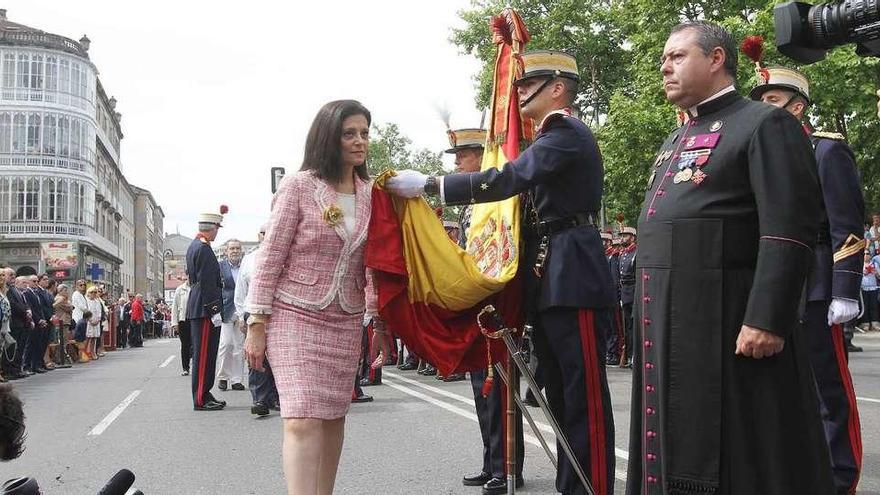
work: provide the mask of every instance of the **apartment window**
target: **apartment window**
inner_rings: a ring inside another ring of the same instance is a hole
[[[64,116],[60,116],[58,119],[58,131],[59,143],[58,148],[61,156],[69,156],[70,148],[69,149],[70,127],[70,121],[68,117]]]
[[[11,150],[12,126],[12,116],[9,112],[0,113],[0,153],[9,153]]]
[[[53,92],[58,90],[58,77],[57,73],[58,69],[58,60],[56,56],[50,55],[46,57],[45,72],[45,90]]]
[[[12,178],[11,187],[11,201],[10,205],[12,209],[11,214],[11,219],[14,221],[22,221],[25,217],[25,180],[20,177]]]
[[[10,179],[6,177],[0,177],[0,222],[7,222],[11,219],[10,196]]]
[[[24,220],[38,220],[39,216],[38,203],[39,205],[39,182],[37,178],[27,178],[26,190],[24,196]]]
[[[56,150],[57,132],[57,120],[55,116],[51,115],[45,115],[43,122],[43,132],[42,153],[50,155],[54,155]]]
[[[15,88],[15,54],[6,52],[3,57],[3,75],[2,79],[3,89],[12,90]]]
[[[18,88],[28,88],[30,83],[30,62],[28,54],[19,54],[18,59],[18,63],[17,74],[18,78],[17,85]]]
[[[31,113],[28,119],[27,150],[28,153],[38,153],[40,150],[41,124],[42,124],[41,114]]]
[[[73,158],[80,158],[81,156],[82,122],[78,119],[71,119],[71,126],[70,134],[71,138],[70,155]]]
[[[56,215],[56,203],[57,199],[56,182],[54,178],[43,178],[41,191],[42,199],[41,203],[42,209],[41,218],[43,222],[53,222]]]
[[[25,147],[27,136],[27,126],[25,113],[16,113],[13,120],[13,130],[12,151],[18,153],[22,153],[25,151]]]
[[[59,63],[59,75],[58,79],[59,83],[59,91],[65,93],[70,93],[70,62],[66,59],[62,58]]]
[[[69,197],[69,188],[67,179],[57,179],[56,187],[57,191],[57,197],[55,221],[60,222],[67,222],[67,216]]]
[[[31,59],[30,84],[30,88],[39,90],[43,88],[43,56],[40,54],[34,54]]]

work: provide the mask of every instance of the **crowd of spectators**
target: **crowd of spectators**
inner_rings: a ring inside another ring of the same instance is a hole
[[[0,383],[44,373],[72,363],[85,363],[105,357],[104,343],[112,341],[110,331],[116,331],[116,347],[142,347],[144,338],[170,336],[170,310],[163,300],[146,299],[140,294],[128,294],[114,301],[101,285],[91,284],[84,280],[77,280],[72,288],[63,283],[57,283],[49,274],[18,276],[12,268],[0,268],[0,355]]]

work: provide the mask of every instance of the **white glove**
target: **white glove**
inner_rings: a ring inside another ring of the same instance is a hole
[[[372,321],[373,320],[373,316],[365,313],[363,319],[363,327],[367,327]]]
[[[211,322],[214,327],[218,327],[221,326],[222,322],[222,317],[220,313],[217,313],[211,317]]]
[[[834,297],[829,308],[827,319],[829,325],[834,325],[844,323],[854,319],[859,313],[859,302]]]
[[[413,170],[403,170],[397,172],[397,175],[386,180],[386,190],[392,194],[407,198],[414,198],[420,196],[424,193],[424,189],[428,176],[420,172]]]

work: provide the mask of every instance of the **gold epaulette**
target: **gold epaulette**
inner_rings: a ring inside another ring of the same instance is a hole
[[[209,241],[207,239],[203,238],[200,237],[199,240],[204,244],[209,244]]]
[[[828,139],[840,141],[845,141],[846,139],[842,134],[834,132],[823,132],[814,132],[811,137]]]
[[[841,249],[834,253],[833,258],[833,262],[836,263],[851,256],[862,253],[867,245],[867,241],[864,239],[859,239],[855,234],[850,234]]]

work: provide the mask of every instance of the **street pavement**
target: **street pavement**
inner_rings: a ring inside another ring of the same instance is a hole
[[[191,405],[189,377],[180,376],[179,345],[175,339],[148,340],[143,348],[114,351],[99,361],[14,382],[26,406],[28,433],[25,453],[15,461],[0,464],[0,480],[26,475],[37,478],[45,494],[95,494],[120,468],[128,468],[138,476],[134,486],[147,494],[284,494],[280,455],[282,422],[276,413],[259,420],[250,416],[250,394],[245,391],[214,392],[230,404],[221,412],[194,412]],[[481,446],[469,381],[446,383],[388,367],[383,385],[364,389],[377,399],[371,403],[353,405],[347,420],[346,439],[336,487],[337,494],[479,494],[481,489],[461,486],[461,476],[480,470]],[[866,350],[851,357],[851,367],[859,401],[864,447],[864,470],[859,494],[880,495],[880,333],[857,335],[856,342]],[[608,372],[616,420],[617,470],[616,493],[622,494],[626,467],[630,371],[610,366]],[[528,429],[522,494],[554,493],[554,468]],[[530,409],[547,438],[553,437],[539,409]]]

